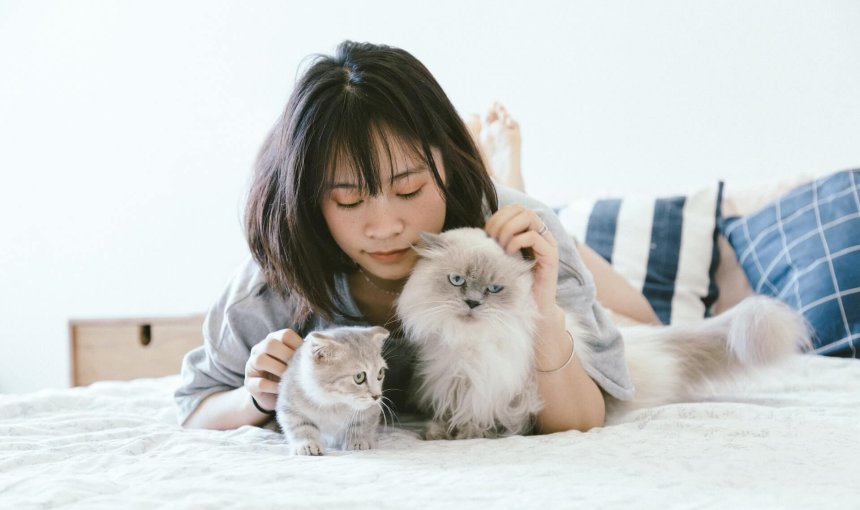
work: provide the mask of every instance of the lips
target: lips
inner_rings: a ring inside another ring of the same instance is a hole
[[[380,262],[394,262],[398,261],[404,257],[410,250],[410,248],[405,248],[400,250],[383,251],[371,252],[367,252],[369,256]]]

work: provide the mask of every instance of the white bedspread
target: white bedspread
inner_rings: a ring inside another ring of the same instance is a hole
[[[488,440],[424,442],[406,430],[389,428],[382,434],[379,449],[311,458],[289,456],[280,434],[251,426],[228,432],[185,430],[176,425],[171,392],[178,378],[96,383],[89,387],[0,397],[0,509],[42,508],[60,506],[71,508],[350,508],[566,508],[860,508],[857,476],[860,471],[860,365],[858,361],[807,356],[733,387],[722,387],[704,401],[636,411],[594,431]]]

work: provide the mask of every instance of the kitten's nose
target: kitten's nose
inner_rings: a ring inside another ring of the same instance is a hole
[[[480,302],[473,300],[468,299],[463,301],[471,308],[469,309],[473,309],[481,304]]]
[[[374,401],[378,401],[381,397],[382,396],[378,394],[374,394],[372,395],[371,395]]]

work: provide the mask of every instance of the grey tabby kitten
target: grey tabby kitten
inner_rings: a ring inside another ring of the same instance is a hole
[[[398,300],[397,311],[408,340],[417,346],[417,403],[433,417],[426,434],[427,439],[492,437],[529,432],[542,405],[538,395],[532,343],[538,311],[532,297],[532,264],[518,256],[510,256],[481,229],[461,228],[438,234],[421,234],[425,245],[415,248],[420,256]],[[762,296],[748,298],[727,312],[694,324],[678,326],[641,326],[619,329],[624,340],[627,365],[637,393],[632,401],[619,401],[606,394],[607,420],[636,407],[659,405],[691,399],[696,389],[709,381],[745,372],[752,366],[770,364],[811,346],[807,327],[801,315],[781,302]],[[569,312],[565,323],[576,343],[575,354],[585,368],[594,366],[590,359],[601,349],[600,341]],[[593,313],[606,313],[595,303]]]
[[[296,350],[279,384],[276,408],[276,418],[295,455],[324,455],[325,445],[350,450],[361,450],[375,447],[377,429],[382,411],[382,385],[387,366],[382,354],[384,341],[390,334],[385,328],[377,327],[342,327],[309,333],[300,349]]]

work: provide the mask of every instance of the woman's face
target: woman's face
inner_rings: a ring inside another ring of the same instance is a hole
[[[347,168],[337,168],[333,186],[323,200],[322,214],[334,239],[340,248],[367,273],[381,279],[398,280],[407,277],[417,260],[417,255],[410,246],[419,242],[419,232],[440,233],[444,225],[446,209],[443,193],[436,185],[432,172],[422,160],[413,157],[394,143],[391,147],[393,182],[389,175],[381,175],[382,191],[375,197],[360,193],[353,172]],[[432,147],[431,152],[443,183],[446,178],[440,150]],[[378,150],[378,161],[387,161],[387,155]]]

